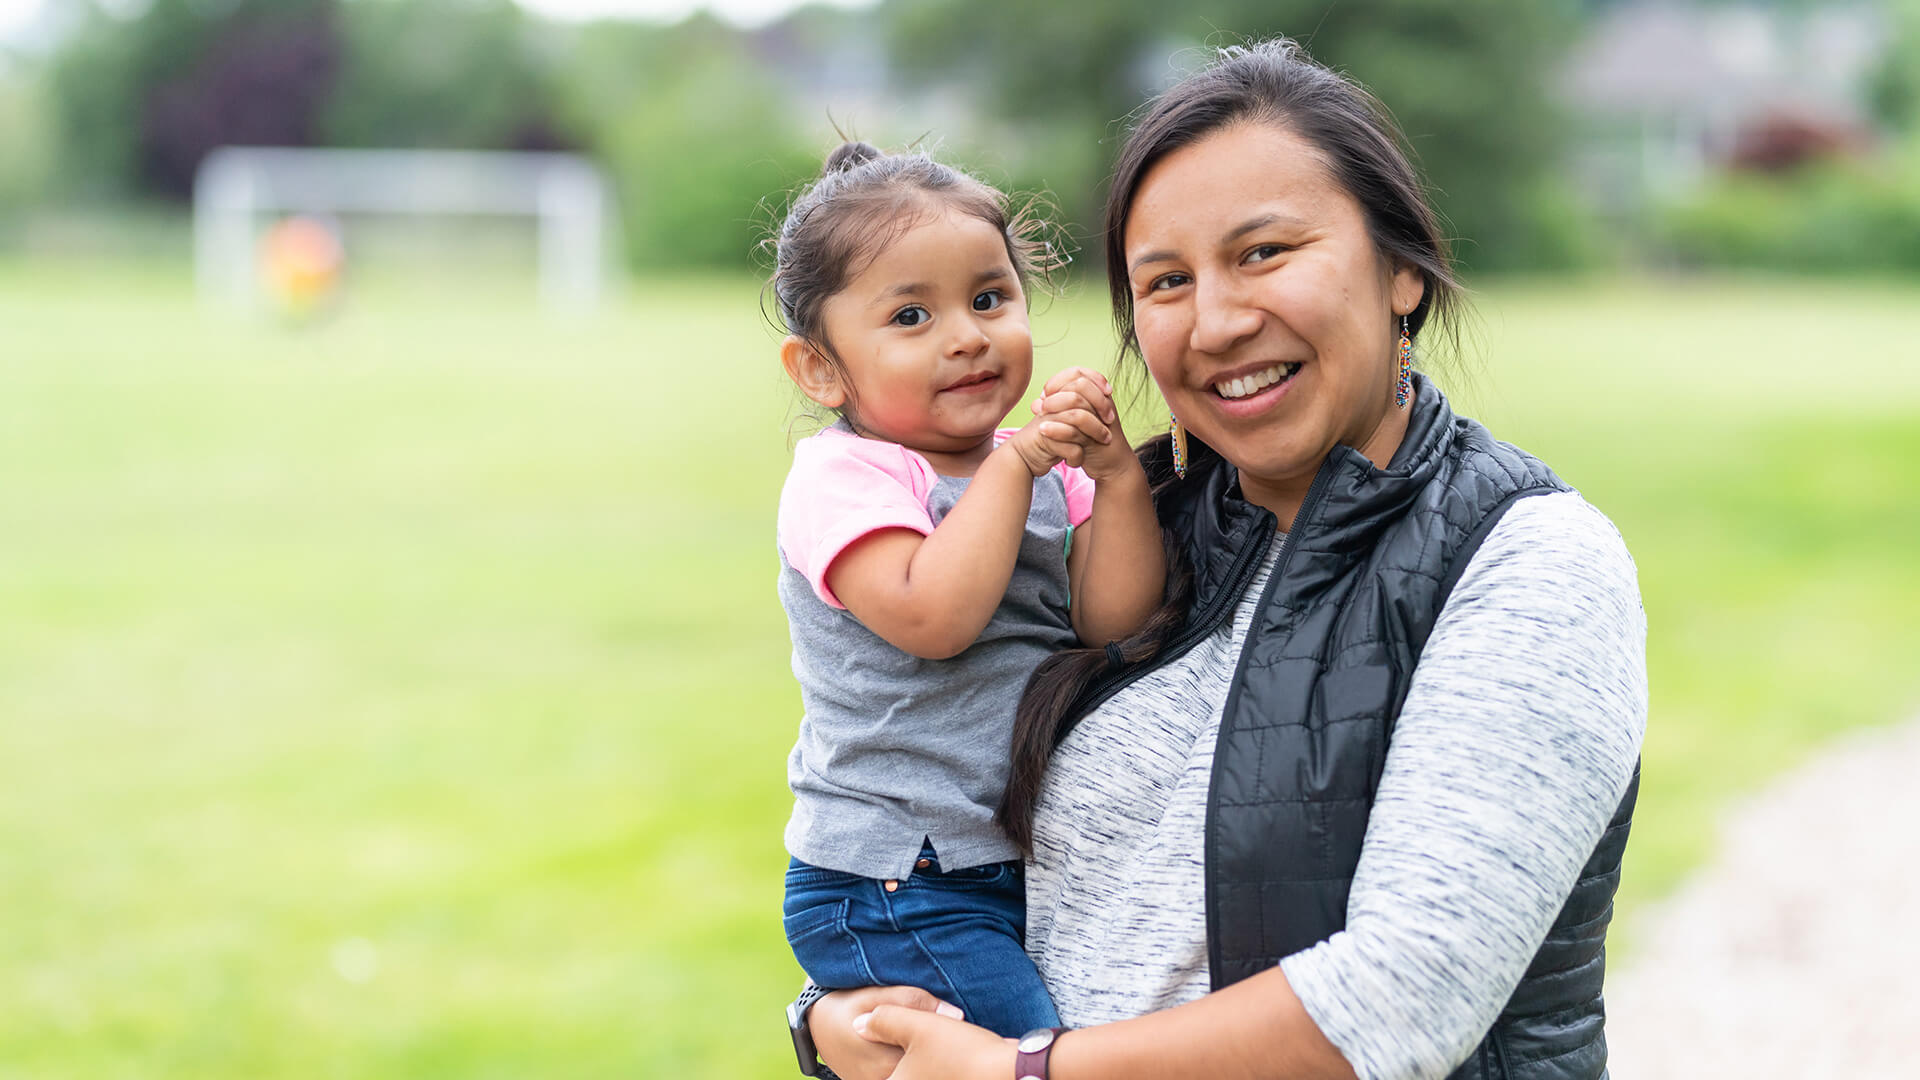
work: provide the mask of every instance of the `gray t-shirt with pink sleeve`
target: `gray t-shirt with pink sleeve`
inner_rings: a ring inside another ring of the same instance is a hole
[[[1017,858],[1019,853],[991,820],[1006,784],[1014,710],[1030,673],[1050,652],[1076,643],[1070,620],[1066,559],[1070,530],[1090,513],[1093,483],[1081,472],[1060,467],[1035,479],[1025,534],[1006,595],[975,644],[949,660],[916,658],[874,634],[840,604],[825,581],[833,559],[855,541],[879,529],[906,528],[928,535],[966,492],[969,479],[937,475],[921,455],[898,445],[859,437],[840,425],[800,441],[780,502],[778,591],[791,628],[793,669],[805,708],[787,769],[796,804],[785,831],[786,850],[805,863],[879,879],[909,877],[924,842],[931,840],[946,871]]]

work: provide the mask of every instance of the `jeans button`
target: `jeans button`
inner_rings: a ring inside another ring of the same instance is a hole
[[[898,880],[886,880],[883,886],[886,892],[891,893],[896,891],[899,886]]]
[[[918,869],[925,869],[931,866],[931,860],[926,858],[921,858],[916,861],[915,866]]]

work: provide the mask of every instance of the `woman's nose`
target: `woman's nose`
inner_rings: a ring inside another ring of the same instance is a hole
[[[1190,337],[1190,347],[1199,352],[1215,354],[1225,352],[1239,342],[1257,333],[1261,325],[1261,314],[1232,290],[1230,282],[1196,280],[1194,321]]]

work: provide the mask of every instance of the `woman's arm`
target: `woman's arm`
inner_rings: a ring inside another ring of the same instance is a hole
[[[1355,1073],[1302,1007],[1277,967],[1190,1003],[1141,1017],[1067,1033],[1057,1041],[1049,1066],[1049,1080],[1353,1080]],[[1014,1075],[1015,1050],[986,1030],[928,1012],[883,1003],[853,1021],[854,1029],[875,1042],[907,1046],[905,1053],[890,1080],[1007,1080]]]
[[[1493,530],[1459,581],[1430,639],[1395,731],[1350,897],[1347,929],[1273,969],[1176,1009],[1065,1035],[1054,1053],[1052,1074],[1060,1079],[1148,1077],[1443,1077],[1479,1043],[1538,948],[1629,782],[1645,720],[1644,620],[1632,563],[1611,524],[1574,494],[1523,499]],[[926,1077],[1004,1078],[990,1035],[949,1020],[878,1009],[867,1032],[909,1046],[897,1080]]]
[[[1524,498],[1510,509],[1468,564],[1426,644],[1391,742],[1348,902],[1347,928],[1321,944],[1285,959],[1280,966],[1320,1027],[1364,1077],[1442,1077],[1465,1059],[1493,1023],[1547,934],[1631,780],[1646,720],[1645,620],[1632,561],[1612,523],[1575,493]]]

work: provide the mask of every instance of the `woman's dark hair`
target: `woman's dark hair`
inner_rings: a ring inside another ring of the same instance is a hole
[[[1046,281],[1046,275],[1066,261],[1063,251],[1047,239],[1050,228],[1037,210],[1037,199],[1016,207],[1004,193],[966,173],[939,162],[923,152],[888,154],[867,143],[847,140],[826,158],[820,177],[795,197],[780,225],[766,243],[774,250],[774,267],[767,287],[775,301],[777,328],[801,338],[837,365],[839,360],[824,330],[823,306],[882,251],[937,206],[955,210],[988,223],[1004,237],[1011,264],[1024,282]]]
[[[1319,151],[1333,179],[1361,206],[1375,250],[1391,265],[1409,265],[1421,271],[1426,288],[1408,323],[1415,337],[1432,321],[1449,340],[1455,338],[1460,292],[1447,241],[1409,159],[1404,136],[1383,105],[1363,87],[1313,60],[1290,39],[1275,39],[1221,50],[1215,59],[1150,102],[1131,124],[1116,163],[1104,214],[1107,272],[1123,367],[1142,366],[1123,242],[1134,198],[1145,175],[1167,155],[1236,124],[1270,124],[1288,130]],[[1031,853],[1033,812],[1050,755],[1071,709],[1096,678],[1116,668],[1155,661],[1183,628],[1192,590],[1192,577],[1179,536],[1163,532],[1169,570],[1163,603],[1138,633],[1114,645],[1057,652],[1042,663],[1031,678],[1017,710],[1010,781],[996,818],[1022,850]],[[1167,437],[1162,435],[1139,448],[1158,502],[1173,483]],[[1222,460],[1212,449],[1189,434],[1190,472],[1206,473]]]

